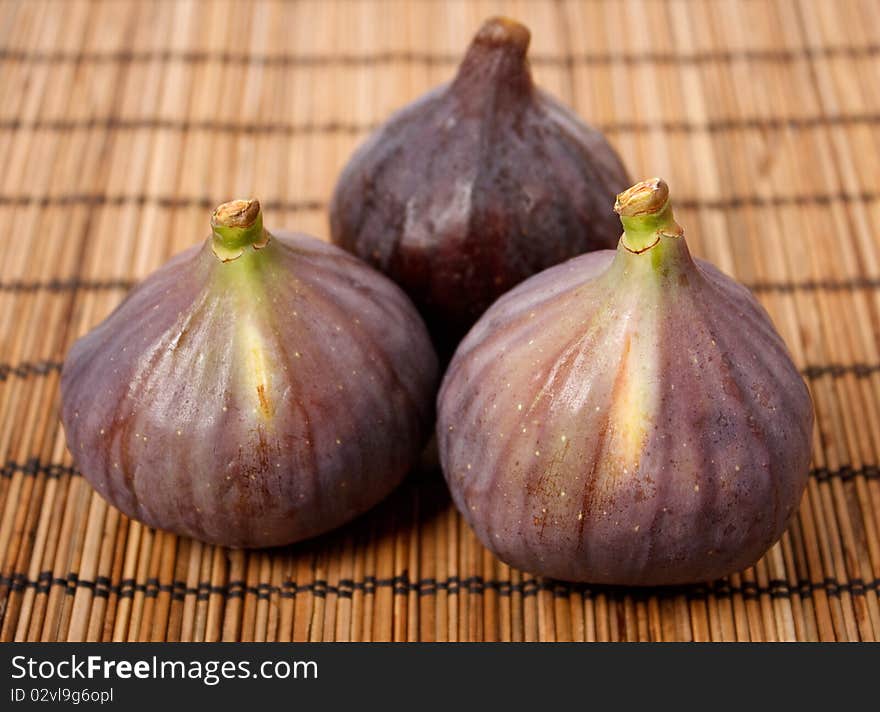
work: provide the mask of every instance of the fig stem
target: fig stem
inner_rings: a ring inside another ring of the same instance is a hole
[[[492,46],[506,46],[514,48],[524,56],[528,49],[531,37],[529,29],[524,25],[508,17],[498,16],[489,19],[482,26],[473,40],[478,44]]]
[[[638,183],[618,195],[613,209],[619,214],[624,230],[623,245],[632,252],[638,253],[643,252],[658,242],[661,235],[680,237],[684,232],[674,219],[667,183],[659,178],[653,178]]]
[[[268,243],[269,236],[264,228],[259,201],[253,199],[243,200],[239,199],[224,203],[215,209],[211,217],[212,237],[212,248],[216,256],[225,262],[237,259],[248,247],[259,250]]]
[[[474,37],[449,89],[457,94],[460,100],[479,112],[485,111],[487,106],[509,111],[512,104],[530,98],[533,85],[527,57],[531,34],[527,27],[509,18],[493,17],[485,22]]]

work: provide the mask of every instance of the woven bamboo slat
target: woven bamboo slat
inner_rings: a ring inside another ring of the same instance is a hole
[[[322,640],[359,641],[880,640],[880,160],[880,6],[873,0],[521,0],[514,2],[415,0],[189,0],[180,2],[0,0],[0,225],[0,471],[0,640]],[[511,569],[485,551],[456,512],[430,452],[404,485],[374,511],[334,533],[294,547],[270,551],[230,551],[156,531],[129,520],[98,497],[73,467],[59,422],[59,368],[71,343],[106,316],[136,281],[206,233],[210,208],[242,194],[261,198],[268,223],[328,237],[326,206],[337,175],[355,146],[394,110],[451,76],[470,37],[483,19],[498,12],[518,18],[532,28],[532,62],[537,81],[606,132],[636,176],[663,175],[673,187],[692,250],[752,287],[775,321],[811,387],[817,416],[811,477],[800,511],[781,541],[753,568],[717,582],[671,589],[642,590],[563,584]]]

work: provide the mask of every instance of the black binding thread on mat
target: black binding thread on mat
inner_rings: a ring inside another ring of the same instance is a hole
[[[33,205],[41,208],[54,207],[68,207],[76,205],[83,205],[93,207],[105,206],[118,207],[125,205],[134,205],[138,207],[153,205],[169,209],[198,208],[210,210],[216,207],[216,201],[209,197],[192,197],[152,196],[144,194],[124,195],[108,195],[100,193],[69,193],[49,196],[0,195],[0,206],[28,206]],[[322,210],[326,208],[326,203],[318,200],[300,201],[260,201],[264,210],[280,210],[294,212],[302,212]]]
[[[76,468],[58,463],[43,463],[37,458],[32,458],[23,463],[19,463],[9,460],[0,469],[0,477],[5,478],[10,478],[16,473],[20,473],[26,476],[34,476],[43,475],[50,479],[55,479],[65,476],[80,476],[79,472]]]
[[[153,116],[129,118],[113,116],[78,119],[44,118],[24,120],[18,118],[0,119],[0,131],[53,131],[62,132],[98,130],[109,131],[160,130],[180,132],[202,131],[251,135],[278,135],[290,137],[300,135],[342,134],[355,135],[377,129],[382,122],[366,122],[352,123],[336,121],[301,123],[263,121],[259,122],[220,121],[213,119],[178,119]],[[681,119],[676,120],[599,122],[591,124],[605,134],[626,133],[641,133],[658,130],[667,133],[707,133],[711,134],[747,130],[756,131],[803,130],[828,127],[873,126],[880,124],[880,113],[860,113],[856,114],[720,118],[697,122]]]
[[[208,601],[212,595],[232,599],[253,595],[259,600],[267,600],[273,596],[288,600],[305,593],[322,599],[330,595],[349,599],[356,592],[374,596],[380,589],[390,589],[394,595],[432,596],[444,591],[447,595],[482,595],[491,591],[502,597],[517,595],[527,598],[546,591],[557,598],[569,598],[574,595],[590,600],[604,594],[613,598],[631,597],[642,601],[654,595],[665,599],[684,595],[689,601],[740,596],[747,600],[756,600],[763,596],[785,599],[794,597],[809,598],[819,591],[834,598],[846,593],[855,596],[864,596],[869,591],[880,592],[880,578],[869,581],[857,577],[843,582],[829,576],[820,581],[771,579],[765,587],[751,580],[736,586],[725,580],[704,584],[655,588],[633,588],[606,586],[594,586],[531,578],[519,582],[500,580],[487,580],[479,576],[464,578],[453,576],[440,580],[428,578],[412,582],[406,573],[385,580],[369,576],[362,581],[341,580],[335,585],[320,578],[304,585],[289,580],[278,586],[264,582],[249,586],[244,580],[232,580],[222,586],[200,581],[195,588],[178,579],[166,585],[153,576],[141,584],[128,577],[114,585],[107,576],[99,576],[92,580],[80,579],[74,571],[63,577],[54,577],[51,571],[42,571],[34,581],[21,573],[0,577],[0,587],[7,587],[15,593],[34,588],[38,594],[47,594],[52,587],[62,587],[67,595],[74,595],[77,589],[85,588],[100,598],[131,598],[140,593],[146,598],[156,598],[162,593],[169,594],[172,600],[181,601],[192,595],[199,601]]]
[[[177,62],[189,64],[204,63],[217,63],[231,65],[247,65],[256,64],[266,67],[359,67],[383,64],[422,64],[428,66],[457,65],[462,59],[462,53],[434,53],[403,50],[378,52],[367,54],[300,55],[275,53],[236,53],[224,51],[192,50],[124,50],[104,52],[91,51],[37,50],[3,49],[0,53],[0,60],[33,63],[166,63]],[[828,59],[866,59],[880,55],[880,44],[868,44],[859,46],[826,46],[785,49],[772,48],[733,50],[713,50],[689,53],[666,52],[662,51],[582,53],[576,52],[566,56],[549,55],[536,53],[529,56],[531,64],[547,66],[564,66],[572,64],[601,66],[620,63],[625,65],[656,64],[696,65],[739,61],[784,63]]]
[[[828,291],[832,292],[874,290],[880,288],[880,277],[857,277],[850,279],[830,279],[795,281],[759,281],[745,284],[754,292],[773,292],[787,294],[801,291],[805,292]]]
[[[27,293],[40,291],[59,292],[76,291],[126,290],[130,289],[136,284],[136,280],[126,279],[98,279],[94,280],[78,278],[58,279],[28,281],[22,280],[14,280],[0,283],[0,292],[16,292]]]
[[[35,476],[42,475],[52,479],[64,476],[80,476],[81,474],[76,468],[58,463],[44,463],[38,458],[30,458],[26,462],[21,463],[10,460],[0,467],[0,478],[11,478],[15,473],[20,473],[26,476]],[[839,479],[844,482],[848,481],[860,476],[869,479],[880,479],[880,466],[870,464],[855,468],[850,465],[844,465],[837,468],[815,467],[810,470],[810,476],[821,482],[833,479]]]
[[[853,375],[857,378],[866,378],[871,376],[872,374],[880,372],[880,364],[855,363],[853,364],[840,364],[812,365],[805,368],[801,372],[807,379],[816,379],[827,375],[833,378],[839,378],[849,374]]]
[[[156,205],[162,208],[175,209],[192,208],[211,209],[216,206],[216,201],[209,197],[187,197],[155,196],[144,194],[120,195],[109,195],[101,193],[67,193],[52,195],[0,195],[0,206],[70,207],[76,205],[85,205],[93,207],[133,205],[137,206]],[[849,204],[874,202],[880,199],[880,191],[864,191],[856,193],[839,191],[830,193],[767,196],[759,195],[746,195],[715,199],[711,198],[685,198],[676,200],[676,207],[693,210],[703,209],[724,211],[748,208],[764,208],[826,206],[835,203]],[[293,201],[268,200],[260,202],[264,210],[295,212],[321,211],[326,209],[328,203],[319,200]]]
[[[78,291],[129,290],[138,282],[133,279],[112,279],[52,278],[54,279],[29,281],[22,280],[0,281],[0,292],[14,292],[27,293],[39,291],[57,292]],[[797,292],[833,291],[859,291],[880,289],[880,278],[858,277],[849,279],[833,279],[790,281],[760,281],[744,283],[751,291],[759,293],[766,292],[789,294]]]
[[[8,378],[15,377],[19,378],[38,377],[44,376],[61,370],[63,363],[55,361],[38,361],[34,362],[24,362],[14,365],[0,363],[0,382],[6,381]]]
[[[815,379],[827,376],[834,378],[841,378],[848,375],[852,375],[857,378],[867,378],[876,373],[880,372],[880,364],[854,363],[852,364],[838,364],[810,365],[801,370],[801,374],[808,379]],[[37,378],[61,371],[63,362],[45,360],[47,361],[23,362],[16,364],[8,364],[0,363],[0,383],[13,377],[22,378]]]

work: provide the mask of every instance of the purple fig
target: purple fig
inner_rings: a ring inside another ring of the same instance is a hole
[[[302,234],[266,232],[257,200],[227,202],[214,212],[210,239],[182,253],[137,286],[105,321],[74,344],[65,362],[62,377],[63,421],[68,445],[80,470],[101,495],[129,516],[147,524],[212,543],[238,547],[280,546],[322,533],[362,513],[387,495],[402,479],[417,458],[431,427],[438,364],[426,329],[411,302],[395,284],[343,250]]]
[[[333,241],[373,264],[401,285],[418,306],[439,347],[451,353],[460,338],[497,297],[534,273],[586,251],[614,247],[619,236],[617,220],[608,207],[614,195],[630,183],[622,163],[606,139],[533,83],[526,56],[531,34],[524,25],[498,17],[485,23],[473,40],[454,80],[400,110],[355,153],[340,177],[331,202],[330,215]]]
[[[747,289],[706,262],[691,258],[682,230],[674,220],[666,183],[656,179],[640,183],[618,196],[615,207],[625,228],[617,249],[580,256],[532,277],[496,302],[463,340],[445,377],[439,397],[438,440],[443,470],[457,505],[484,544],[509,564],[531,572],[565,580],[627,585],[680,584],[714,579],[752,565],[781,536],[805,489],[810,458],[813,414],[809,392],[769,317]]]

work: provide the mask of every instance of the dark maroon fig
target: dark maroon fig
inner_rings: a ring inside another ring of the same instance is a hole
[[[568,109],[534,85],[526,56],[531,34],[525,26],[506,18],[489,19],[476,35],[454,79],[399,111],[356,152],[340,176],[330,207],[332,240],[372,263],[404,288],[420,309],[437,344],[451,352],[463,334],[498,296],[532,274],[586,251],[614,247],[619,236],[618,222],[608,206],[615,195],[630,183],[619,157],[601,134],[585,125]]]
[[[80,470],[98,492],[127,515],[151,525],[212,543],[238,547],[260,547],[291,543],[330,530],[372,507],[400,482],[418,456],[431,427],[438,364],[423,322],[405,294],[392,282],[346,252],[306,235],[265,231],[257,200],[224,203],[212,216],[213,235],[202,245],[185,250],[135,288],[106,320],[74,344],[64,364],[62,376],[63,422],[69,447]]]
[[[810,394],[769,317],[747,289],[706,262],[691,258],[682,230],[674,221],[666,184],[657,179],[641,182],[619,196],[616,206],[625,230],[617,249],[580,256],[532,277],[496,302],[463,340],[448,370],[439,395],[438,434],[440,459],[455,502],[482,542],[509,564],[542,575],[567,580],[626,585],[679,584],[712,580],[752,565],[781,536],[803,493],[808,472],[813,416]]]

